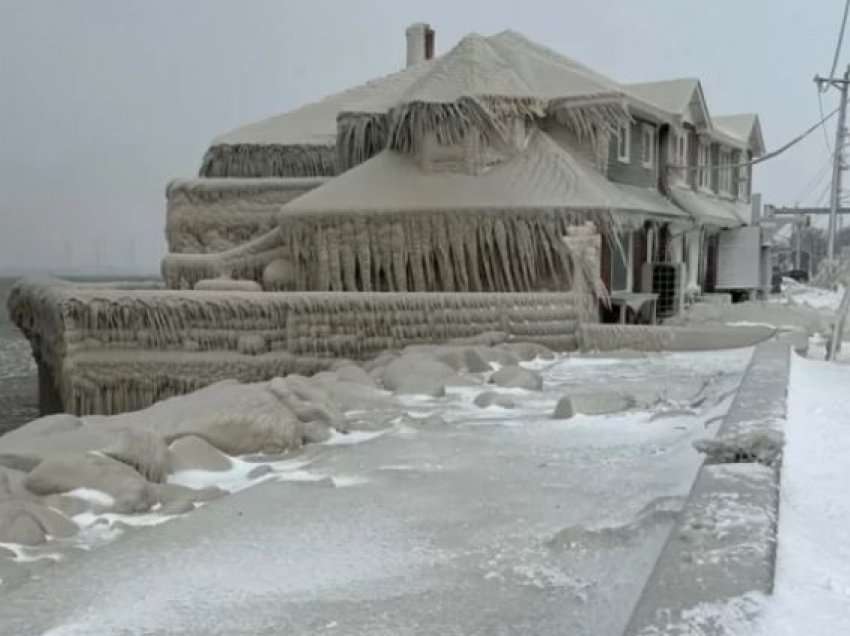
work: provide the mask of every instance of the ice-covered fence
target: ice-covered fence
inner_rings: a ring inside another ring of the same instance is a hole
[[[578,318],[576,297],[568,293],[332,293],[186,292],[167,290],[122,290],[43,280],[23,280],[12,289],[9,300],[10,316],[31,342],[39,368],[42,408],[48,410],[61,408],[78,414],[111,413],[140,408],[167,397],[188,392],[226,378],[254,382],[295,372],[309,374],[326,368],[334,358],[368,359],[380,352],[412,344],[437,342],[499,330],[518,340],[536,342],[561,351],[576,350]]]

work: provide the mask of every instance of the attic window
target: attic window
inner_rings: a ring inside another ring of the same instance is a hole
[[[653,168],[655,139],[655,130],[653,126],[645,123],[642,127],[641,158],[642,166],[649,168]]]
[[[629,164],[630,160],[631,133],[629,125],[619,125],[617,133],[617,157],[618,161]]]

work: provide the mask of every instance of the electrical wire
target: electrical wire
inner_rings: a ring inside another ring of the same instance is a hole
[[[850,0],[846,0],[843,15],[841,27],[833,59],[832,67],[828,78],[833,78],[836,70],[841,50],[848,17],[848,11],[850,11]],[[828,85],[821,86],[820,92],[823,92],[827,89],[823,87]]]
[[[797,205],[815,190],[820,187],[821,183],[824,178],[828,174],[833,162],[833,158],[830,156],[816,174],[801,190],[797,197],[793,199]]]
[[[694,170],[719,168],[728,169],[734,169],[747,167],[762,163],[778,156],[797,144],[807,137],[816,129],[821,126],[838,112],[840,108],[836,108],[819,121],[785,144],[772,152],[764,154],[750,161],[734,164],[722,164],[718,166],[714,166],[710,164],[699,164],[691,166],[671,166],[679,169]]]

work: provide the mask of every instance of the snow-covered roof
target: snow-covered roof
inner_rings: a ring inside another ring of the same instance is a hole
[[[765,146],[759,119],[757,115],[753,113],[739,114],[713,117],[715,127],[730,136],[749,146],[757,157],[765,152]]]
[[[691,78],[623,85],[562,54],[534,42],[515,31],[505,31],[492,36],[468,35],[443,55],[285,113],[241,127],[215,138],[204,159],[201,175],[229,177],[292,176],[331,176],[346,169],[351,162],[339,157],[366,157],[387,143],[398,149],[411,149],[427,132],[439,127],[438,136],[453,143],[470,124],[480,128],[486,137],[488,126],[499,128],[498,118],[509,116],[534,117],[545,114],[559,115],[562,122],[588,133],[620,123],[627,108],[661,122],[689,121],[713,133],[712,126],[699,81]],[[732,134],[717,129],[716,135],[721,141],[740,146],[747,142]],[[343,129],[337,120],[344,112],[372,118],[350,122]],[[350,131],[341,147],[337,147],[340,129]]]
[[[738,227],[744,224],[747,217],[747,205],[702,193],[698,193],[688,188],[672,187],[670,191],[670,195],[674,202],[689,213],[699,225],[708,225],[723,228],[729,228]]]
[[[416,156],[387,149],[371,159],[294,200],[282,208],[281,218],[305,213],[342,211],[389,212],[478,209],[487,210],[522,209],[561,209],[631,211],[674,217],[686,217],[684,213],[656,191],[616,184],[608,180],[588,162],[567,152],[548,135],[539,130],[532,133],[525,149],[506,161],[479,175],[423,169]]]
[[[627,84],[626,88],[633,94],[647,100],[672,113],[680,115],[685,113],[693,98],[694,94],[699,88],[699,80],[694,78],[680,78],[677,79]]]

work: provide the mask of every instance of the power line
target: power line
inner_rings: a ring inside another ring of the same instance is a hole
[[[679,169],[694,170],[718,168],[727,169],[734,169],[752,166],[772,159],[780,155],[806,138],[816,129],[821,126],[838,112],[840,108],[836,108],[819,121],[785,144],[772,152],[763,155],[752,160],[739,163],[720,164],[716,166],[709,164],[698,164],[691,166],[674,166]]]
[[[823,178],[827,176],[828,171],[832,164],[833,158],[829,155],[826,161],[820,169],[815,175],[803,188],[794,200],[798,203],[807,197],[821,185]]]
[[[835,51],[831,70],[829,76],[830,78],[834,76],[837,66],[842,46],[848,15],[848,10],[850,10],[850,0],[846,0],[843,15],[841,27]],[[827,87],[822,86],[819,92],[824,92]]]

